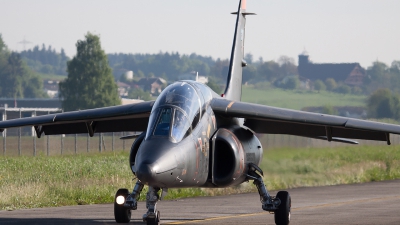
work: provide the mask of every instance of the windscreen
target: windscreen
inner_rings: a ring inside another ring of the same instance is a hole
[[[191,125],[196,124],[199,120],[200,107],[201,101],[195,89],[188,82],[177,82],[167,87],[157,99],[153,107],[153,111],[150,117],[150,126],[148,127],[154,128],[152,135],[157,136],[170,136],[174,142],[179,142],[190,133]],[[148,138],[150,133],[148,132]]]
[[[170,108],[164,108],[160,110],[160,113],[157,124],[154,131],[154,135],[159,136],[168,136],[169,134],[170,126],[172,118],[172,109]]]

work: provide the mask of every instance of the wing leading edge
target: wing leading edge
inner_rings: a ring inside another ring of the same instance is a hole
[[[135,104],[115,106],[78,111],[53,114],[35,117],[16,119],[8,120],[0,122],[0,132],[7,128],[26,126],[34,126],[37,136],[40,137],[43,133],[47,135],[66,134],[87,133],[92,137],[94,133],[109,132],[134,131],[146,131],[149,117],[154,101],[148,101]]]
[[[221,116],[232,117],[245,118],[245,125],[257,133],[282,134],[294,135],[320,139],[324,139],[330,141],[336,141],[356,144],[356,142],[346,139],[361,139],[368,140],[385,141],[390,145],[390,140],[389,133],[400,134],[400,126],[396,125],[356,119],[315,113],[306,112],[248,103],[231,101],[224,99],[214,98],[211,104],[214,113]]]

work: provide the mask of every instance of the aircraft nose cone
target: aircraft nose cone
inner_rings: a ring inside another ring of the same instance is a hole
[[[140,163],[138,170],[137,168],[136,174],[139,180],[147,184],[152,183],[155,181],[155,172],[153,169],[153,165],[144,163],[142,163],[141,165]]]

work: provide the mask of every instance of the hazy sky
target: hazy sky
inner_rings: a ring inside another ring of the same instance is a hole
[[[53,47],[59,52],[62,47],[71,58],[76,52],[75,43],[89,31],[100,35],[103,49],[108,53],[152,53],[177,51],[182,54],[195,53],[216,58],[229,58],[234,29],[235,17],[229,14],[237,9],[238,1],[234,0],[86,0],[0,0],[0,33],[10,49],[19,51],[23,50],[23,44],[17,44],[25,38],[32,43],[27,48],[44,43]],[[394,60],[400,60],[400,0],[247,0],[247,11],[257,13],[257,16],[247,16],[245,51],[253,54],[255,59],[277,60],[282,54],[296,59],[305,48],[313,62],[360,62],[362,66],[367,67],[377,60],[390,64]]]

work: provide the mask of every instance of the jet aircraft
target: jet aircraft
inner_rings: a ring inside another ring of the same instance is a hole
[[[142,218],[148,225],[160,224],[160,213],[156,207],[157,202],[166,194],[169,188],[186,188],[190,187],[221,188],[237,185],[252,180],[257,187],[263,210],[273,213],[276,225],[286,225],[290,223],[291,197],[287,191],[279,191],[275,197],[270,195],[262,179],[263,171],[259,167],[263,153],[262,146],[255,133],[294,135],[331,141],[358,144],[353,139],[384,141],[390,144],[389,133],[400,134],[400,126],[369,121],[299,111],[241,102],[242,68],[246,66],[244,59],[244,36],[246,16],[254,14],[246,12],[245,0],[240,0],[236,14],[236,22],[226,88],[222,95],[218,95],[205,85],[194,81],[181,81],[173,83],[164,89],[156,101],[151,101],[134,104],[46,115],[37,117],[9,120],[0,122],[1,131],[7,128],[25,126],[33,126],[39,139],[42,134],[49,135],[87,133],[92,137],[95,133],[128,131],[141,133],[132,144],[129,161],[132,172],[138,179],[132,191],[120,188],[115,195],[114,214],[117,223],[129,223],[131,218],[131,210],[137,210],[139,196],[145,184],[149,186],[146,198],[147,211]]]

